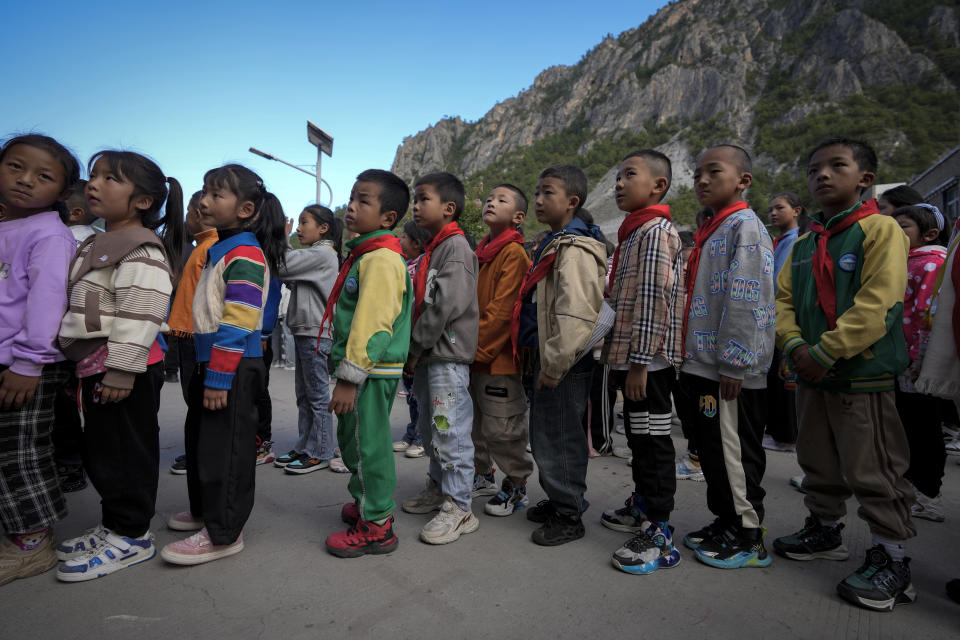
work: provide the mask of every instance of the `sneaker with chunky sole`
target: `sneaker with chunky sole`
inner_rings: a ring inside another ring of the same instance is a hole
[[[167,527],[172,530],[179,531],[196,531],[204,528],[204,522],[202,518],[195,517],[190,511],[183,511],[172,515],[168,518]]]
[[[213,561],[236,554],[242,551],[244,547],[242,532],[233,543],[222,545],[214,545],[210,539],[207,530],[204,528],[186,539],[168,544],[161,550],[161,558],[172,564],[191,566]]]
[[[341,510],[341,520],[352,527],[358,523],[360,519],[359,504],[355,501],[344,504]]]
[[[915,601],[917,596],[916,590],[911,581],[911,572],[909,566],[910,558],[906,558],[902,561],[894,561],[881,544],[867,550],[863,565],[837,585],[837,591],[840,596],[853,604],[874,610],[891,611],[898,604],[907,604]]]
[[[581,516],[567,515],[554,511],[541,526],[532,532],[531,537],[532,541],[541,546],[556,546],[577,540],[584,537],[585,531]]]
[[[170,473],[176,475],[186,475],[187,471],[186,464],[186,454],[182,454],[176,457],[170,467]]]
[[[762,535],[762,529],[745,529],[737,527],[725,529],[722,533],[702,542],[696,550],[697,559],[710,566],[723,569],[734,569],[750,567],[767,567],[772,563],[772,559],[764,547]]]
[[[0,576],[0,585],[6,584],[16,579],[31,577],[42,574],[56,566],[57,559],[49,533],[33,550],[24,550],[10,540],[7,535],[0,534]]]
[[[352,558],[370,554],[385,554],[393,552],[398,547],[398,539],[393,530],[393,517],[389,516],[383,524],[379,525],[373,522],[358,520],[345,531],[338,532],[328,536],[325,543],[328,552],[335,556],[343,558]]]
[[[529,503],[529,499],[526,494],[526,486],[515,487],[512,481],[508,478],[504,478],[499,492],[484,505],[484,512],[489,515],[503,517],[511,515],[518,510],[524,509]]]
[[[57,572],[57,579],[64,582],[78,582],[96,579],[152,559],[156,554],[156,548],[153,542],[153,534],[149,531],[137,538],[121,536],[106,529],[99,546],[86,554],[61,563]]]
[[[811,515],[806,518],[803,528],[793,534],[775,539],[773,545],[774,551],[780,555],[790,559],[803,561],[816,559],[845,560],[849,557],[849,551],[843,543],[842,532],[845,524],[839,523],[832,527],[824,526],[816,516]]]
[[[62,561],[70,560],[86,554],[99,547],[102,543],[102,537],[106,534],[106,530],[100,525],[87,530],[79,536],[65,540],[58,544],[55,550],[56,557]]]
[[[439,510],[444,502],[444,497],[440,488],[428,477],[424,490],[420,494],[401,503],[403,511],[413,514],[424,514]]]
[[[692,460],[688,456],[684,456],[676,465],[675,477],[679,480],[690,480],[702,483],[705,479],[700,464]]]
[[[463,534],[468,534],[477,530],[480,522],[470,510],[462,510],[449,496],[445,496],[443,503],[438,514],[431,519],[421,530],[420,539],[424,542],[435,545],[446,544],[456,541]]]
[[[287,453],[275,458],[273,461],[274,467],[283,468],[300,458],[301,454],[294,450],[292,450]]]
[[[500,491],[495,481],[495,472],[492,471],[486,474],[475,473],[474,477],[473,486],[471,493],[471,498],[475,498],[485,496],[491,496],[495,495]]]
[[[411,443],[405,440],[401,440],[393,443],[392,448],[393,452],[401,453],[407,450],[411,445]]]
[[[649,574],[658,569],[675,567],[680,563],[681,557],[678,550],[673,546],[672,535],[669,526],[665,530],[646,520],[642,525],[639,533],[628,541],[612,555],[613,566],[625,572],[637,575]]]
[[[408,458],[420,458],[424,457],[425,453],[425,448],[421,445],[413,444],[404,451],[404,456]]]
[[[630,533],[639,533],[641,530],[641,526],[646,519],[646,508],[641,499],[634,493],[625,500],[624,507],[614,510],[605,510],[601,516],[601,524],[612,530]]]
[[[319,470],[325,469],[329,467],[329,461],[315,458],[311,458],[306,455],[302,455],[296,460],[287,465],[284,469],[284,473],[294,475],[307,474]]]
[[[550,516],[556,512],[552,503],[548,499],[539,501],[534,507],[527,509],[527,512],[526,516],[529,521],[540,524],[546,523]]]
[[[276,457],[272,449],[273,441],[264,441],[258,445],[256,459],[256,465],[261,465],[268,464],[275,461]]]
[[[704,541],[712,538],[721,533],[724,527],[716,518],[713,522],[695,531],[689,533],[683,537],[684,545],[695,551]]]
[[[935,522],[944,522],[945,518],[941,495],[934,497],[928,496],[917,490],[915,502],[911,507],[911,517],[924,519]]]

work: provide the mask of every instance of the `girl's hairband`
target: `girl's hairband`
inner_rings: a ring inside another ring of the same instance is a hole
[[[943,215],[939,208],[934,205],[926,203],[920,203],[914,206],[926,209],[932,212],[937,222],[938,230],[943,231],[945,224],[945,220]]]

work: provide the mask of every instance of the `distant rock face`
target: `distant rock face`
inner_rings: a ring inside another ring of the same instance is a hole
[[[807,87],[811,95],[819,91],[838,101],[876,85],[911,85],[916,83],[956,90],[931,59],[912,51],[897,33],[865,13],[866,0],[681,0],[664,7],[641,26],[602,41],[575,66],[555,66],[540,72],[529,89],[492,107],[480,120],[469,124],[458,118],[446,119],[404,140],[395,156],[392,170],[407,180],[430,170],[447,170],[466,177],[490,165],[505,154],[579,123],[599,137],[642,131],[652,123],[713,121],[749,144],[756,134],[755,108],[771,76]],[[925,22],[926,32],[959,45],[957,10],[951,6],[936,7]],[[684,142],[687,136],[682,125],[671,141],[661,147],[679,168],[674,184],[690,184],[691,149]],[[606,219],[612,200],[612,182],[608,173],[595,187],[586,205]],[[791,124],[824,107],[821,100],[784,104],[778,121]]]

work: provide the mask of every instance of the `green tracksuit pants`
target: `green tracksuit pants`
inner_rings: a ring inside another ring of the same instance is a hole
[[[368,378],[358,389],[354,411],[338,416],[337,435],[343,461],[351,473],[348,487],[351,494],[358,503],[361,516],[366,521],[378,520],[389,516],[396,507],[393,497],[397,483],[390,425],[390,414],[395,397],[399,378]]]

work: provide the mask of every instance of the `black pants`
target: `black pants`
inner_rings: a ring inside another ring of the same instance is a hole
[[[937,497],[940,493],[947,455],[940,425],[941,415],[937,398],[926,394],[902,392],[898,387],[895,395],[896,407],[905,431],[910,448],[909,468],[904,476],[921,492],[930,497]]]
[[[679,384],[696,402],[695,436],[701,465],[707,484],[707,505],[711,512],[727,526],[734,525],[750,529],[759,527],[764,517],[763,499],[766,493],[761,485],[766,463],[765,453],[761,445],[766,413],[766,389],[742,389],[736,400],[728,402],[721,399],[719,382],[697,376],[682,373]]]
[[[270,396],[269,385],[270,368],[274,357],[271,344],[272,340],[265,340],[263,351],[263,360],[265,367],[265,378],[262,392],[257,400],[258,427],[255,439],[258,446],[263,442],[267,442],[272,440],[272,401]]]
[[[101,497],[102,525],[121,536],[139,537],[148,531],[155,509],[158,481],[159,449],[158,400],[164,379],[163,363],[159,362],[147,367],[146,371],[136,376],[130,395],[122,401],[103,404],[94,401],[94,389],[102,380],[103,374],[84,378],[81,383],[84,412],[84,447],[83,462],[89,478]]]
[[[636,493],[645,503],[647,516],[652,520],[667,521],[674,508],[674,498],[676,490],[676,478],[674,462],[675,452],[671,436],[672,420],[671,390],[675,384],[676,373],[673,367],[648,373],[645,400],[636,402],[624,397],[623,409],[625,433],[633,458],[631,469]],[[611,371],[612,387],[623,389],[628,371]]]
[[[263,391],[265,375],[264,364],[262,358],[242,358],[227,397],[227,408],[214,411],[203,408],[204,383],[207,363],[198,363],[191,384],[185,430],[187,480],[191,514],[203,520],[214,545],[232,544],[240,534],[252,510],[254,502],[256,455],[255,438],[258,424],[257,401]]]
[[[675,384],[673,388],[673,397],[676,411],[681,423],[681,427],[683,435],[687,440],[687,450],[692,459],[699,460],[696,439],[696,434],[697,406],[698,398],[690,395],[684,387],[679,384]]]
[[[53,402],[54,406],[54,420],[52,437],[54,446],[54,457],[57,465],[82,466],[83,450],[83,433],[76,395],[78,384],[78,380],[75,375],[75,362],[65,361],[51,366],[58,368],[61,376],[66,379],[65,383],[58,385]]]
[[[795,444],[797,439],[797,430],[796,391],[785,389],[785,381],[780,378],[779,373],[780,364],[782,360],[782,353],[777,349],[774,354],[770,369],[767,376],[767,402],[766,433],[779,443]]]
[[[179,380],[183,398],[185,403],[188,402],[190,383],[196,367],[196,359],[195,346],[193,337],[171,336],[175,338],[170,345],[168,352],[176,350],[177,354],[176,358],[179,368]]]
[[[599,453],[607,453],[612,451],[613,443],[612,434],[614,430],[615,421],[614,408],[616,400],[616,386],[611,385],[611,376],[608,366],[595,362],[591,359],[594,363],[592,383],[590,391],[588,408],[583,421],[585,431],[589,428],[591,440],[590,444],[593,449]]]
[[[163,362],[165,375],[177,374],[181,366],[180,361],[180,353],[177,344],[179,337],[171,333],[165,336],[167,347]]]

